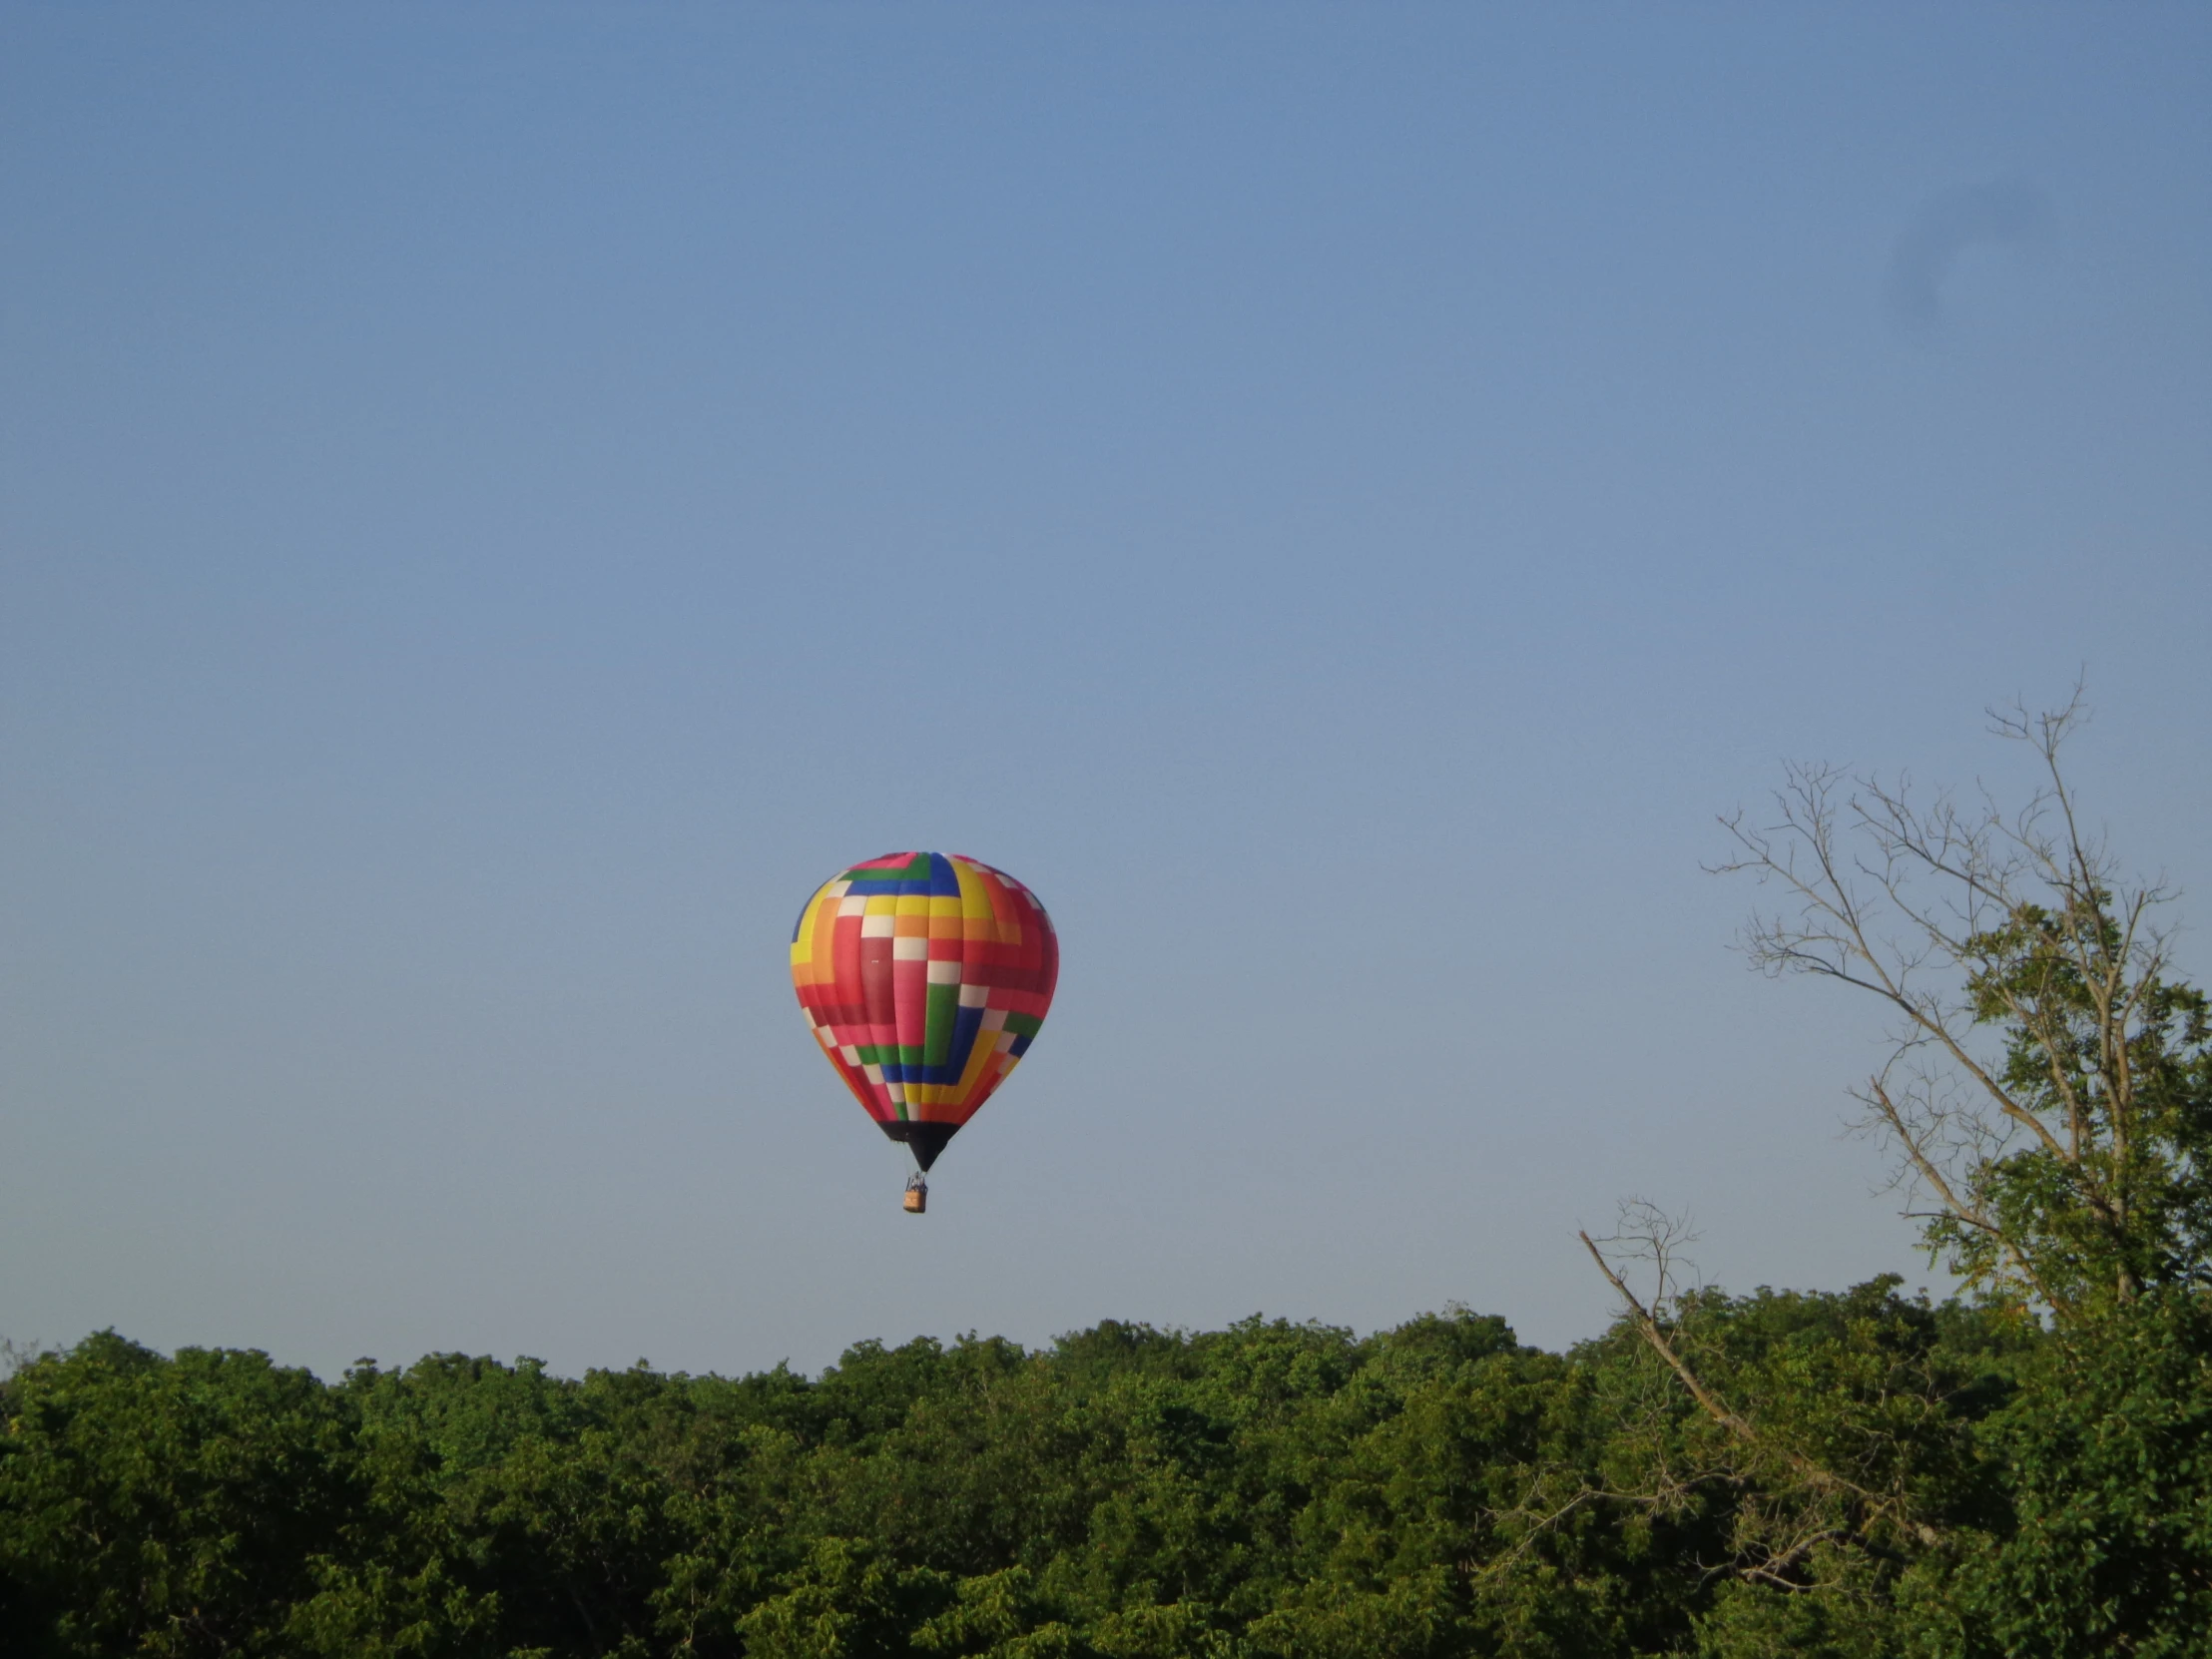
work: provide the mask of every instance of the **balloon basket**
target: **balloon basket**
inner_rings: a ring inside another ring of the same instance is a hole
[[[909,1214],[922,1214],[926,1212],[927,1190],[926,1185],[916,1180],[908,1185],[903,1194],[903,1209]]]

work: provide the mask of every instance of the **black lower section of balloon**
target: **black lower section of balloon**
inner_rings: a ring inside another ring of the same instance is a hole
[[[960,1126],[955,1124],[876,1120],[889,1138],[908,1145],[919,1167],[927,1171]]]

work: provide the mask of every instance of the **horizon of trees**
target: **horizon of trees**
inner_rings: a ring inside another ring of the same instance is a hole
[[[1791,771],[1771,811],[1723,821],[1769,896],[1744,936],[1753,963],[1877,998],[1895,1019],[1893,1050],[1857,1093],[1929,1251],[1958,1278],[1955,1296],[1905,1296],[1895,1275],[1836,1293],[1688,1288],[1678,1274],[1679,1224],[1636,1203],[1613,1238],[1583,1240],[1621,1302],[1611,1329],[1558,1355],[1520,1344],[1502,1320],[1454,1307],[1373,1335],[1257,1317],[1213,1333],[1106,1322],[1033,1351],[997,1338],[857,1345],[816,1379],[782,1368],[731,1379],[632,1368],[558,1379],[538,1363],[440,1355],[327,1382],[250,1350],[151,1351],[106,1331],[0,1378],[0,1650],[28,1655],[754,1656],[758,1659],[1371,1659],[1829,1656],[2187,1656],[2212,1648],[2212,1006],[2171,972],[2158,887],[2130,882],[2079,814],[2059,762],[2080,701],[2052,713],[1999,712],[1997,734],[2032,747],[2048,783],[2014,812],[1811,767]]]

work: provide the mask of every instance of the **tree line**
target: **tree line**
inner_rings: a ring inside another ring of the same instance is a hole
[[[1560,1355],[1521,1345],[1501,1320],[1453,1308],[1375,1335],[1260,1318],[1201,1334],[1110,1321],[1033,1351],[995,1338],[854,1347],[820,1377],[595,1371],[579,1379],[454,1354],[324,1382],[250,1351],[152,1352],[110,1332],[27,1362],[0,1383],[0,1648],[25,1655],[974,1656],[978,1659],[1442,1659],[1446,1656],[2184,1656],[2212,1651],[2212,1038],[2204,995],[2177,978],[2156,921],[2164,893],[2128,882],[2082,824],[2057,763],[2072,710],[1998,722],[2046,766],[2048,786],[2010,816],[1815,768],[1793,773],[1770,811],[1731,820],[1744,869],[1770,883],[1745,940],[1761,967],[1819,975],[1890,1010],[1898,1044],[1858,1093],[1930,1248],[1962,1287],[1936,1302],[1886,1278],[1839,1293],[1727,1293],[1682,1282],[1679,1228],[1653,1206],[1629,1206],[1614,1237],[1585,1241],[1622,1304],[1611,1330]]]

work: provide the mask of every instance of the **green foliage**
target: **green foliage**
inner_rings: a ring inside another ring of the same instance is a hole
[[[1970,1176],[1969,1205],[1994,1225],[1976,1228],[1949,1214],[1936,1220],[1929,1235],[1964,1276],[1983,1281],[1999,1278],[2005,1240],[2031,1263],[2049,1298],[2066,1309],[2093,1310],[2107,1294],[2172,1283],[2204,1284],[2212,1256],[2212,1024],[2205,995],[2154,970],[2128,980],[2118,970],[2126,961],[2125,923],[2107,890],[2084,881],[2065,907],[2021,903],[1998,925],[1967,940],[1972,1015],[2005,1033],[2001,1083],[2009,1097],[2055,1130],[1976,1164]]]
[[[252,1354],[154,1354],[107,1334],[33,1363],[0,1388],[0,1563],[15,1654],[929,1656],[933,1659],[1427,1659],[1474,1654],[1556,1659],[1653,1654],[2170,1655],[2198,1651],[2212,1617],[2212,1318],[2200,1291],[2172,1284],[2054,1333],[2002,1307],[1911,1300],[1886,1279],[1840,1295],[1706,1293],[1683,1301],[1670,1328],[1681,1353],[1761,1429],[1747,1442],[1700,1408],[1630,1322],[1564,1357],[1519,1347],[1500,1322],[1452,1310],[1364,1340],[1336,1328],[1257,1321],[1198,1335],[1107,1324],[1034,1354],[995,1340],[858,1347],[814,1382],[783,1371],[731,1381],[634,1370],[559,1380],[537,1365],[437,1356],[401,1371],[358,1368],[332,1386]]]
[[[1950,1585],[1956,1653],[2043,1659],[2117,1653],[2172,1659],[2204,1652],[2212,1623],[2212,1307],[2201,1293],[2168,1288],[2034,1350],[2022,1387],[1985,1426],[1982,1450],[2003,1472],[2008,1516],[1980,1536]]]
[[[69,1656],[128,1652],[167,1656],[280,1653],[290,1609],[312,1593],[312,1561],[337,1548],[344,1524],[367,1496],[353,1451],[355,1423],[345,1398],[302,1371],[276,1368],[263,1354],[186,1350],[168,1360],[106,1332],[67,1355],[39,1358],[5,1383],[6,1455],[0,1458],[0,1564],[11,1584],[22,1649]]]

